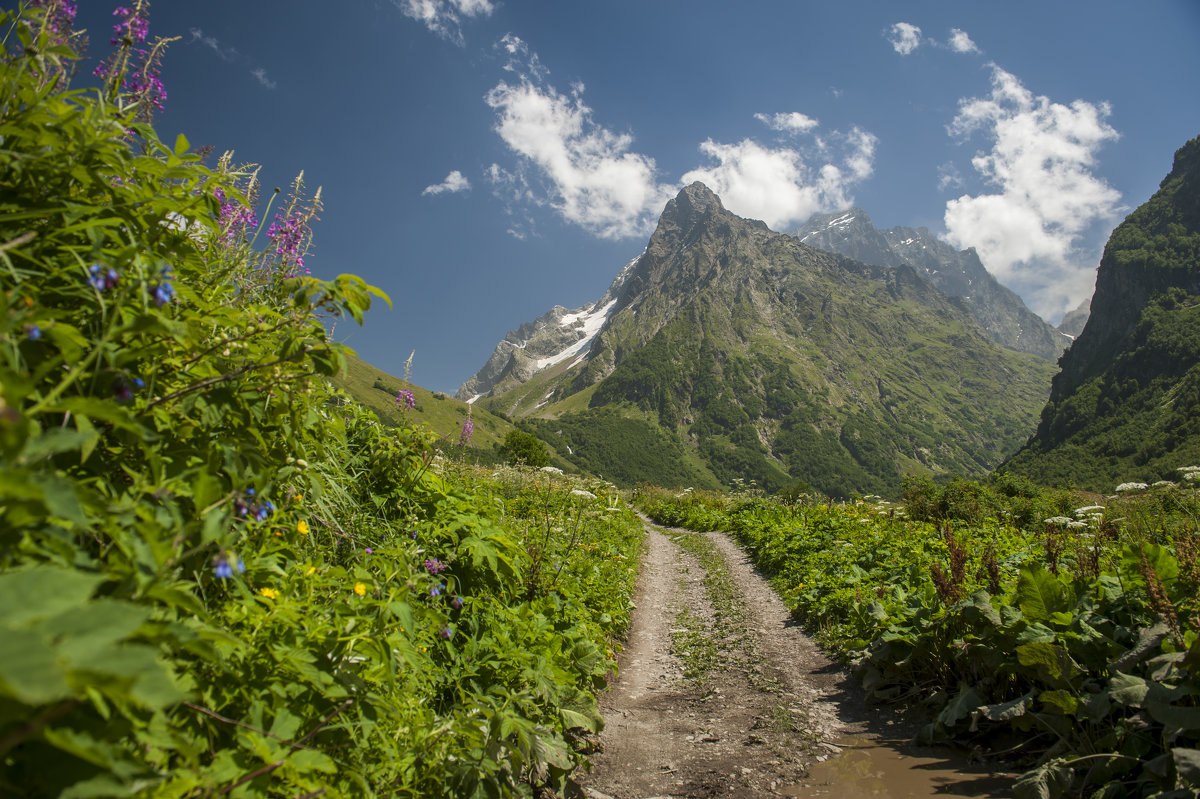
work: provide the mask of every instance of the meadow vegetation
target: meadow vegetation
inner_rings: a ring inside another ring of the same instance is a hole
[[[149,119],[164,99],[156,67],[166,43],[149,40],[143,2],[115,13],[114,57],[99,71],[102,89],[71,89],[68,80],[78,68],[72,3],[44,0],[3,15],[5,48],[0,60],[0,584],[0,792],[6,796],[500,796],[563,788],[584,757],[585,737],[602,725],[594,704],[628,622],[642,525],[608,484],[526,469],[477,470],[441,458],[433,435],[411,424],[389,427],[328,384],[349,353],[327,335],[326,320],[345,316],[357,321],[385,295],[350,275],[319,281],[304,266],[321,200],[299,180],[260,207],[256,171],[222,156],[213,167],[180,136],[171,146],[159,140]],[[458,446],[466,449],[471,430],[464,421]]]
[[[1023,759],[1027,770],[1013,788],[1016,797],[1186,797],[1200,789],[1200,486],[1200,468],[1188,467],[1171,484],[1123,484],[1113,496],[1082,498],[1065,491],[1042,491],[1020,477],[1002,476],[993,483],[909,481],[901,504],[868,497],[842,504],[803,496],[785,503],[748,490],[733,495],[642,489],[638,504],[657,522],[699,530],[730,530],[797,614],[833,650],[852,663],[865,690],[877,701],[919,704],[929,716],[922,738],[949,741]]]

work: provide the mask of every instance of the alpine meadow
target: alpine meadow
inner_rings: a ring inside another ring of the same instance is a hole
[[[414,797],[1010,796],[1019,799],[1183,799],[1200,796],[1200,140],[1183,141],[1157,191],[1127,209],[1102,185],[1093,222],[1118,209],[1088,301],[1062,291],[1078,275],[1041,253],[1058,310],[1050,314],[1019,259],[964,221],[970,195],[946,203],[946,232],[904,225],[880,229],[847,192],[868,176],[877,138],[859,127],[820,139],[821,156],[850,147],[844,161],[807,175],[827,193],[808,206],[749,191],[721,164],[664,183],[629,135],[594,126],[581,81],[559,94],[528,44],[508,33],[488,58],[507,76],[483,96],[498,136],[544,174],[479,161],[504,212],[506,235],[532,252],[549,248],[530,207],[641,250],[614,263],[604,294],[579,307],[535,305],[456,392],[420,386],[422,341],[386,340],[394,374],[369,362],[346,343],[395,304],[425,301],[413,284],[325,272],[314,247],[331,195],[299,174],[282,191],[265,180],[270,168],[162,131],[173,47],[246,68],[264,93],[277,88],[250,51],[229,46],[227,30],[153,36],[147,0],[114,10],[104,30],[81,31],[76,2],[27,0],[4,12],[0,69],[0,796],[195,799]],[[1111,140],[1107,106],[1049,104],[990,62],[996,101],[958,104],[957,136],[1016,96],[1047,119],[1096,112],[1095,141]],[[467,23],[500,11],[488,0],[394,0],[387,6],[461,52]],[[907,22],[883,31],[894,54],[981,52],[962,29],[939,41]],[[812,133],[821,123],[801,114],[755,115],[780,136]],[[599,164],[621,189],[601,204],[607,183],[564,189],[581,163]],[[560,150],[531,135],[523,112],[571,130]],[[472,190],[459,170],[418,193],[430,202]],[[699,149],[726,159],[733,148],[710,138]],[[974,160],[999,172],[1002,147]]]

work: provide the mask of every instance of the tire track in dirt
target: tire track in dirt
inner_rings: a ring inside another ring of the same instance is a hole
[[[845,669],[826,656],[792,618],[786,606],[729,536],[656,527],[646,519],[647,535],[630,633],[620,660],[619,677],[599,703],[607,725],[598,740],[591,773],[578,777],[586,795],[594,799],[644,799],[648,797],[743,797],[807,794],[808,767],[838,756],[845,741],[905,761],[904,744],[915,730],[891,709],[866,705]],[[862,795],[931,796],[945,792],[958,773],[913,762],[916,783],[891,793],[908,776],[890,774],[883,792]],[[843,786],[831,786],[827,780],[816,784],[815,792],[838,796]],[[857,786],[845,785],[849,797]]]

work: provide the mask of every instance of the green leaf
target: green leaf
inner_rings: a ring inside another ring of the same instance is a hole
[[[1109,683],[1109,694],[1113,701],[1128,707],[1141,707],[1149,691],[1149,686],[1146,681],[1138,677],[1121,673],[1112,676]]]
[[[0,625],[12,629],[43,619],[57,615],[66,610],[80,607],[85,603],[103,580],[102,576],[51,566],[39,566],[0,574]]]
[[[306,773],[315,771],[327,774],[335,774],[338,770],[336,763],[327,755],[321,752],[313,750],[302,749],[294,752],[288,756],[286,761],[287,765],[299,773]]]
[[[1018,576],[1017,603],[1028,621],[1050,622],[1053,613],[1066,610],[1069,606],[1067,589],[1056,576],[1040,565],[1036,564],[1022,568]]]
[[[1037,698],[1045,705],[1064,715],[1075,715],[1079,707],[1079,700],[1073,693],[1060,689],[1042,691]]]
[[[992,721],[1007,721],[1025,714],[1031,703],[1034,694],[1031,692],[1008,702],[978,707],[979,714]]]
[[[1017,647],[1018,660],[1021,665],[1034,668],[1042,681],[1048,684],[1057,686],[1074,678],[1079,672],[1066,649],[1058,645],[1047,642],[1031,642]]]
[[[71,696],[71,690],[66,680],[56,652],[47,640],[35,631],[22,629],[4,631],[4,657],[0,658],[0,692],[28,705],[40,705]]]
[[[984,700],[982,696],[972,687],[966,687],[958,692],[941,712],[938,717],[937,721],[947,727],[951,727],[961,720],[970,716],[972,712],[981,706]]]
[[[190,144],[187,138],[183,133],[179,133],[176,138],[174,149],[174,155],[182,157],[190,148]]]
[[[1152,698],[1145,701],[1145,709],[1155,720],[1169,727],[1190,731],[1200,731],[1200,708],[1186,707],[1170,704]]]
[[[1171,753],[1174,761],[1176,772],[1180,779],[1194,786],[1200,786],[1200,750],[1187,748],[1172,748]]]

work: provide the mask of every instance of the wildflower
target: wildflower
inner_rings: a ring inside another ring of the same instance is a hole
[[[227,579],[232,577],[236,568],[237,573],[245,573],[245,563],[239,556],[235,562],[231,562],[229,555],[225,553],[221,553],[214,561],[214,575],[220,579]]]
[[[269,599],[276,599],[278,596],[278,591],[269,587],[259,588],[259,594]]]
[[[452,626],[448,626],[442,629],[440,634],[443,639],[448,640],[452,638],[453,634],[453,630]]]
[[[464,447],[468,445],[473,435],[474,425],[473,419],[469,418],[464,421],[460,434],[459,445]]]
[[[458,610],[462,608],[464,603],[461,597],[456,596],[451,599],[450,604],[453,609]]]
[[[412,391],[408,389],[401,389],[398,393],[395,399],[395,403],[397,407],[405,411],[415,409],[416,405],[415,397]]]
[[[31,341],[38,341],[42,336],[42,332],[39,326],[35,324],[25,324],[24,329],[27,338]]]
[[[119,276],[115,269],[110,267],[106,269],[98,263],[90,264],[88,269],[89,273],[88,283],[94,287],[97,291],[102,292],[106,291],[115,287],[119,279]]]
[[[113,380],[113,390],[115,398],[122,403],[131,400],[134,395],[135,389],[140,389],[144,387],[144,381],[139,378],[130,379],[124,375],[120,375]]]
[[[161,308],[175,297],[176,291],[170,281],[171,277],[169,268],[164,268],[160,278],[153,289],[152,294],[152,298],[155,306]]]
[[[357,582],[354,587],[354,593],[360,596],[365,596],[366,590],[365,584],[361,582]]]
[[[441,588],[438,586],[434,586],[430,588],[430,597],[437,597],[441,595]]]
[[[296,530],[299,534],[304,535],[308,535],[310,531],[308,526],[305,520],[300,520],[296,526]]]
[[[310,576],[317,572],[317,566],[311,566],[306,572],[306,576]]]
[[[373,553],[373,549],[369,547],[368,547],[366,548],[365,549],[365,553],[369,555]]]
[[[1115,490],[1119,493],[1134,491],[1146,490],[1149,486],[1145,483],[1139,482],[1126,482],[1117,486]]]
[[[440,573],[448,567],[437,558],[433,558],[424,560],[424,565],[429,573],[435,575]]]

